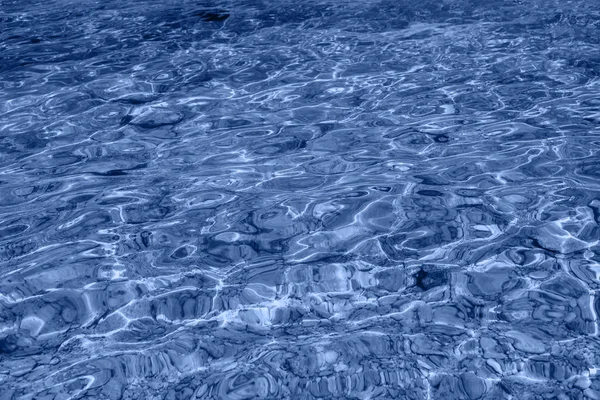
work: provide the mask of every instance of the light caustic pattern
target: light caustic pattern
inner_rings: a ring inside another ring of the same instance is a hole
[[[600,262],[600,7],[596,1],[503,0],[297,1],[19,1],[3,0],[0,9],[0,399],[600,399],[598,323]]]

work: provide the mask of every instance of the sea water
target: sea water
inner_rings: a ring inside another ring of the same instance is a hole
[[[600,306],[600,4],[596,1],[520,0],[276,0],[180,1],[1,0],[0,5],[0,399],[600,399],[598,317]]]

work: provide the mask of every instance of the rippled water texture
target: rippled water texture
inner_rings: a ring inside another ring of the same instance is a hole
[[[600,399],[600,348],[598,334],[600,257],[600,4],[595,0],[404,0],[392,1],[326,0],[136,1],[1,0],[0,9],[0,399],[572,399]]]

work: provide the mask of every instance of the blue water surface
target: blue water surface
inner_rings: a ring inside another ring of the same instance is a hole
[[[598,335],[600,264],[600,3],[596,0],[203,0],[0,0],[0,399],[600,399],[600,341]]]

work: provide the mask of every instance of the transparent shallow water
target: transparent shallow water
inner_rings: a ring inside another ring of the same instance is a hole
[[[552,399],[600,398],[598,325],[600,261],[600,7],[596,1],[412,1],[301,0],[205,2],[181,1],[4,1],[0,3],[0,393],[1,399]]]

